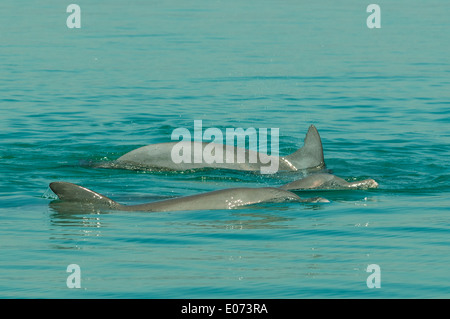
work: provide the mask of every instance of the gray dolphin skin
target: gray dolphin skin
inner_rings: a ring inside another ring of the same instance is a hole
[[[268,163],[276,163],[278,166],[267,173],[274,173],[279,170],[286,171],[293,171],[311,169],[321,169],[325,167],[322,143],[320,136],[315,126],[311,125],[309,128],[302,147],[295,152],[285,157],[281,157],[258,153],[254,151],[232,146],[212,143],[184,141],[154,144],[138,148],[125,154],[109,165],[101,165],[98,167],[112,168],[135,169],[148,169],[173,170],[177,171],[207,168],[217,168],[250,171],[264,170],[268,168]],[[198,148],[203,152],[206,147],[212,149],[219,146],[223,151],[223,160],[215,161],[211,163],[201,160],[195,159],[193,153],[190,162],[174,163],[172,156],[172,151],[175,145],[179,148],[185,146],[191,150]],[[237,162],[237,154],[243,154],[239,152],[245,152],[245,162],[241,163]],[[258,159],[254,161],[249,161],[249,158]],[[230,161],[231,158],[235,160]]]
[[[341,178],[331,174],[325,173],[316,173],[308,176],[302,179],[291,182],[281,186],[280,188],[286,190],[295,190],[318,189],[331,189],[335,190],[344,189],[362,189],[377,188],[378,184],[375,180],[371,179],[367,179],[359,181],[349,182]]]
[[[122,205],[107,197],[82,186],[66,182],[52,182],[49,186],[61,201],[67,202],[88,204],[97,209],[104,210],[135,211],[156,212],[198,210],[229,209],[237,208],[243,206],[260,203],[289,201],[300,202],[328,202],[328,200],[321,198],[302,199],[297,195],[289,191],[277,188],[268,187],[258,188],[233,188],[214,191],[188,196],[171,199],[136,205]]]

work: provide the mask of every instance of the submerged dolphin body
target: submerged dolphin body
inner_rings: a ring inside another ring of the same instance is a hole
[[[184,141],[154,144],[141,147],[125,154],[109,165],[100,165],[100,167],[111,168],[172,170],[179,171],[206,168],[233,169],[234,170],[255,171],[260,170],[261,172],[274,173],[279,170],[286,171],[294,171],[306,169],[321,169],[325,167],[322,143],[318,132],[313,124],[309,128],[302,147],[295,152],[285,157],[280,157],[259,153],[255,151],[232,146],[212,143]],[[174,145],[177,149],[185,147],[190,150],[201,149],[202,154],[207,146],[209,150],[218,148],[223,149],[222,160],[210,162],[198,159],[197,155],[191,154],[191,158],[189,162],[175,163],[172,156]],[[238,162],[238,154],[245,154],[245,163]],[[267,167],[271,164],[276,163],[275,169]],[[250,161],[251,158],[256,160]]]
[[[88,204],[97,209],[104,210],[137,211],[156,212],[190,210],[233,209],[242,206],[260,203],[289,201],[300,202],[329,202],[322,198],[301,199],[299,196],[289,191],[271,187],[257,188],[233,188],[214,191],[199,194],[154,202],[137,205],[122,205],[107,197],[82,186],[66,182],[52,182],[49,186],[59,199],[65,202]]]
[[[286,190],[294,190],[317,189],[331,189],[335,190],[340,189],[360,189],[377,188],[378,184],[375,180],[371,179],[367,179],[359,181],[348,182],[341,178],[331,174],[325,173],[316,173],[318,174],[313,174],[306,177],[281,186],[280,188]]]

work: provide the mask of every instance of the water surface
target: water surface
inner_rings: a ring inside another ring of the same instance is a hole
[[[95,3],[78,0],[82,13],[82,29],[67,29],[66,4],[54,0],[38,6],[30,1],[0,3],[0,221],[0,297],[7,298],[446,298],[450,297],[449,272],[450,191],[449,148],[450,76],[448,1],[379,2],[382,12],[382,29],[367,29],[365,5],[358,1],[308,3],[304,1],[144,1]],[[381,186],[376,190],[297,193],[302,197],[323,196],[332,201],[328,204],[277,203],[232,210],[154,213],[112,212],[105,214],[60,211],[50,204],[56,197],[47,189],[50,181],[68,181],[88,187],[122,203],[133,204],[231,187],[278,186],[302,175],[281,173],[271,176],[230,171],[202,171],[188,174],[100,169],[87,164],[113,160],[134,148],[153,143],[168,142],[175,127],[193,128],[194,120],[202,120],[204,127],[280,128],[280,155],[287,155],[301,146],[308,126],[315,123],[323,140],[326,164],[336,175],[348,179],[374,178]],[[67,266],[74,263],[81,267],[81,289],[66,288]],[[368,264],[378,264],[381,269],[381,289],[369,289],[366,284]]]

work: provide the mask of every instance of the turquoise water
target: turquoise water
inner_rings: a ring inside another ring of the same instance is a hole
[[[68,29],[66,23],[68,3],[52,0],[38,6],[32,1],[3,1],[0,5],[0,298],[446,298],[450,297],[450,189],[449,146],[450,78],[448,1],[380,1],[382,29],[368,29],[366,4],[356,1],[243,1],[138,1],[76,2],[81,8],[81,29]],[[374,178],[380,185],[379,189],[367,191],[330,191],[298,193],[302,197],[323,196],[332,202],[319,204],[277,203],[232,210],[155,213],[112,212],[104,214],[59,211],[50,204],[55,198],[47,185],[53,181],[70,181],[90,188],[125,204],[139,203],[230,187],[277,186],[300,177],[295,173],[281,173],[271,176],[233,171],[207,171],[188,173],[128,171],[97,168],[89,164],[113,160],[136,147],[168,141],[175,127],[193,128],[194,120],[203,120],[203,127],[280,128],[280,155],[286,155],[300,147],[309,124],[315,124],[322,137],[327,166],[337,175],[347,179]],[[81,267],[81,289],[68,289],[66,266],[75,263]],[[381,288],[367,288],[368,264],[381,266]]]

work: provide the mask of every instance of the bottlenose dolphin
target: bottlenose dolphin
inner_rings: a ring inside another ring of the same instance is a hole
[[[289,191],[271,187],[255,188],[233,188],[214,191],[188,196],[136,205],[123,205],[107,197],[82,186],[66,182],[52,182],[49,186],[59,199],[65,202],[88,204],[97,209],[104,210],[136,211],[157,212],[189,210],[233,209],[242,206],[260,203],[289,201],[300,202],[328,202],[328,200],[321,198],[302,199],[297,195]]]
[[[377,188],[378,184],[375,180],[371,179],[367,179],[359,181],[349,182],[343,179],[332,174],[326,173],[317,173],[308,176],[302,179],[291,182],[281,186],[280,188],[286,190],[294,190],[317,189],[360,189]]]
[[[259,170],[263,173],[274,173],[279,170],[286,171],[293,171],[310,169],[323,169],[325,166],[322,143],[318,132],[313,124],[309,128],[305,138],[303,147],[289,155],[281,157],[264,154],[254,151],[228,145],[226,147],[221,144],[209,143],[193,141],[186,141],[161,143],[144,146],[125,154],[112,163],[100,164],[99,167],[112,168],[162,170],[172,170],[179,171],[206,168],[214,168],[253,171]],[[174,147],[179,149],[184,147],[189,150],[200,149],[203,153],[206,147],[210,150],[219,148],[223,150],[222,156],[219,161],[209,162],[196,159],[193,151],[189,162],[174,163],[172,154]],[[237,156],[245,152],[245,162],[239,164]],[[267,167],[267,163],[276,163],[276,167]],[[257,159],[252,161],[248,159]],[[231,161],[228,159],[235,159]]]

